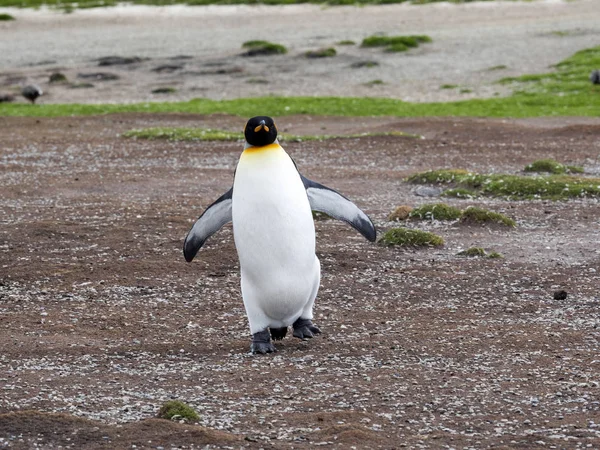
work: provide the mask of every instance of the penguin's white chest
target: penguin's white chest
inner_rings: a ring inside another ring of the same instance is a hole
[[[264,147],[246,149],[240,158],[235,177],[232,201],[232,213],[234,237],[241,268],[243,297],[248,310],[248,304],[259,309],[275,323],[296,319],[305,306],[319,281],[319,264],[315,254],[315,232],[310,205],[304,186],[292,160],[277,143]]]

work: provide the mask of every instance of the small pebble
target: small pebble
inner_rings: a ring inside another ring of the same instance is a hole
[[[559,290],[554,292],[553,296],[555,300],[565,300],[567,297],[567,292],[563,290]]]

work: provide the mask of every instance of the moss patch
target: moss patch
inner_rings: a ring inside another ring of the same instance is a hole
[[[209,141],[213,140],[228,141],[235,141],[243,139],[242,133],[223,130],[213,129],[174,127],[152,127],[154,128],[136,129],[125,132],[122,136],[131,138],[132,137],[142,139],[165,139],[173,141]],[[352,138],[387,136],[392,136],[412,138],[420,138],[420,136],[396,131],[391,132],[373,133],[367,133],[347,135],[294,135],[282,133],[278,135],[278,139],[283,142],[293,142],[318,141],[331,139]]]
[[[512,227],[516,226],[515,221],[502,214],[476,207],[470,207],[462,211],[458,208],[442,203],[436,203],[432,204],[426,204],[414,209],[409,214],[410,218],[414,218],[424,220],[455,220],[459,219],[463,223],[495,223]]]
[[[426,204],[414,209],[410,214],[410,218],[417,218],[425,220],[455,220],[460,218],[462,214],[460,209],[443,203],[437,203],[433,204]]]
[[[411,48],[417,48],[420,44],[432,42],[432,40],[429,36],[423,35],[393,36],[386,36],[374,35],[363,39],[361,46],[364,47],[383,47],[386,51],[395,52],[399,52],[406,51]]]
[[[9,14],[5,13],[1,13],[0,16],[0,21],[11,21],[15,20],[15,17]]]
[[[153,127],[155,128],[137,129],[131,130],[123,133],[123,137],[145,139],[163,139],[173,141],[235,141],[243,139],[242,132],[234,132],[221,130],[194,128],[173,128]]]
[[[458,253],[458,255],[462,256],[473,257],[481,257],[486,255],[486,253],[484,249],[480,247],[472,247]]]
[[[192,408],[186,404],[182,402],[177,400],[172,400],[174,401],[169,401],[163,404],[159,410],[158,417],[163,419],[170,420],[183,420],[191,422],[195,422],[201,419],[196,411]]]
[[[487,253],[484,248],[478,247],[472,247],[458,253],[457,256],[476,257],[486,257],[492,259],[500,259],[504,256],[494,251]]]
[[[430,232],[405,228],[392,228],[384,233],[384,234],[379,241],[380,244],[388,246],[413,246],[417,247],[422,246],[442,246],[444,242],[443,238]]]
[[[523,169],[527,172],[548,173],[554,174],[577,173],[583,173],[584,171],[582,167],[576,166],[570,166],[564,165],[552,159],[540,159],[542,160],[537,160],[528,165]]]
[[[409,182],[420,184],[446,184],[453,188],[469,189],[480,195],[513,199],[539,199],[568,200],[569,198],[600,197],[600,178],[591,178],[563,175],[537,176],[533,177],[527,176],[500,174],[492,174],[484,175],[457,169],[443,169],[418,173],[408,178]]]
[[[347,46],[356,45],[356,42],[352,40],[344,40],[336,42],[336,45],[343,46]]]
[[[316,50],[306,52],[305,55],[308,58],[323,58],[336,56],[337,52],[335,48],[329,47],[331,48],[324,48]]]
[[[477,207],[469,207],[463,211],[460,219],[462,223],[478,223],[476,224],[491,223],[511,227],[516,227],[516,222],[512,219],[502,214]]]
[[[247,56],[272,55],[283,54],[287,53],[287,49],[285,46],[267,41],[261,40],[251,40],[243,43],[241,47],[248,50],[242,55]]]
[[[65,83],[68,81],[66,77],[63,73],[57,72],[53,72],[49,77],[49,83]]]

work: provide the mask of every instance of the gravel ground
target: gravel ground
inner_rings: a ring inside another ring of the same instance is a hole
[[[3,9],[17,17],[17,21],[0,23],[0,91],[9,92],[21,83],[38,82],[48,94],[39,101],[50,103],[93,103],[180,100],[202,97],[217,99],[269,95],[318,95],[391,97],[413,102],[444,101],[509,94],[508,88],[494,83],[501,77],[548,71],[550,66],[584,48],[597,45],[600,32],[600,11],[596,0],[559,1],[541,0],[533,2],[484,2],[463,4],[395,5],[356,7],[325,7],[317,5],[267,6],[150,7],[132,6],[74,11],[71,15],[52,11]],[[376,49],[363,49],[358,46],[337,46],[338,55],[333,58],[308,59],[303,56],[306,51],[330,46],[347,39],[357,42],[374,33],[431,35],[434,42],[405,53],[395,54]],[[288,55],[250,58],[240,56],[242,43],[252,39],[264,39],[287,45]],[[122,66],[99,67],[96,59],[111,56],[149,58],[140,62]],[[62,71],[72,83],[48,85],[48,77],[54,71]],[[119,80],[105,81],[79,77],[100,72],[117,75]],[[375,60],[379,65],[373,68],[352,68],[353,64]],[[152,89],[174,87],[178,92],[152,95]],[[441,89],[443,84],[458,85],[451,89]],[[178,66],[155,72],[159,66]],[[83,83],[94,84],[88,88],[80,88]],[[379,79],[384,84],[370,84]]]
[[[325,333],[306,343],[287,336],[276,355],[249,356],[249,333],[239,290],[239,274],[230,226],[211,239],[192,264],[183,262],[182,239],[201,210],[230,186],[241,143],[176,143],[123,139],[119,134],[133,128],[164,125],[199,126],[240,129],[245,121],[232,116],[135,115],[75,118],[6,118],[0,121],[0,269],[0,448],[305,448],[600,448],[600,315],[600,203],[595,199],[568,201],[448,200],[456,206],[478,205],[507,214],[519,223],[515,230],[434,222],[408,225],[442,234],[447,244],[441,249],[392,249],[369,243],[347,226],[333,221],[317,221],[317,252],[323,267],[323,280],[316,306],[316,322]],[[585,167],[587,175],[600,176],[600,120],[590,119],[508,121],[468,119],[326,118],[304,116],[278,119],[281,128],[295,133],[330,133],[398,130],[424,135],[424,139],[388,136],[285,144],[304,174],[339,190],[357,202],[373,218],[380,232],[395,225],[385,218],[399,204],[417,205],[433,200],[417,196],[403,177],[428,168],[456,167],[485,172],[520,172],[527,163],[545,156]],[[153,419],[162,403],[175,397],[189,403],[202,415],[198,426]],[[506,255],[500,260],[459,257],[457,252],[476,245]],[[552,293],[563,288],[569,296],[555,301]]]

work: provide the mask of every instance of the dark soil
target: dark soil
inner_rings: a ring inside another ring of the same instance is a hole
[[[441,234],[447,245],[433,249],[389,248],[367,242],[347,225],[331,220],[317,221],[317,252],[324,272],[314,320],[324,334],[304,343],[289,335],[277,345],[278,354],[262,356],[249,355],[250,337],[239,288],[238,266],[230,224],[212,238],[191,265],[184,261],[181,248],[184,236],[202,210],[230,187],[242,143],[149,141],[121,138],[122,131],[149,126],[196,126],[242,130],[246,119],[229,116],[155,115],[140,114],[55,119],[1,118],[0,125],[0,448],[205,448],[317,448],[600,448],[600,201],[592,198],[565,202],[444,199],[461,210],[472,204],[505,214],[518,221],[515,229],[444,222],[411,222],[405,225]],[[335,134],[400,130],[423,135],[425,139],[385,136],[284,144],[303,174],[349,196],[372,217],[380,233],[399,224],[386,219],[398,204],[416,206],[437,200],[418,196],[403,177],[426,169],[461,168],[482,172],[520,173],[527,164],[543,157],[586,168],[586,175],[599,176],[600,121],[548,120],[510,121],[465,119],[329,118],[300,116],[276,119],[280,130],[296,134]],[[182,424],[154,418],[162,404],[171,399],[183,400],[202,416],[198,424]],[[473,246],[500,253],[505,259],[465,258],[456,254]],[[555,291],[569,292],[566,298],[554,299]]]

